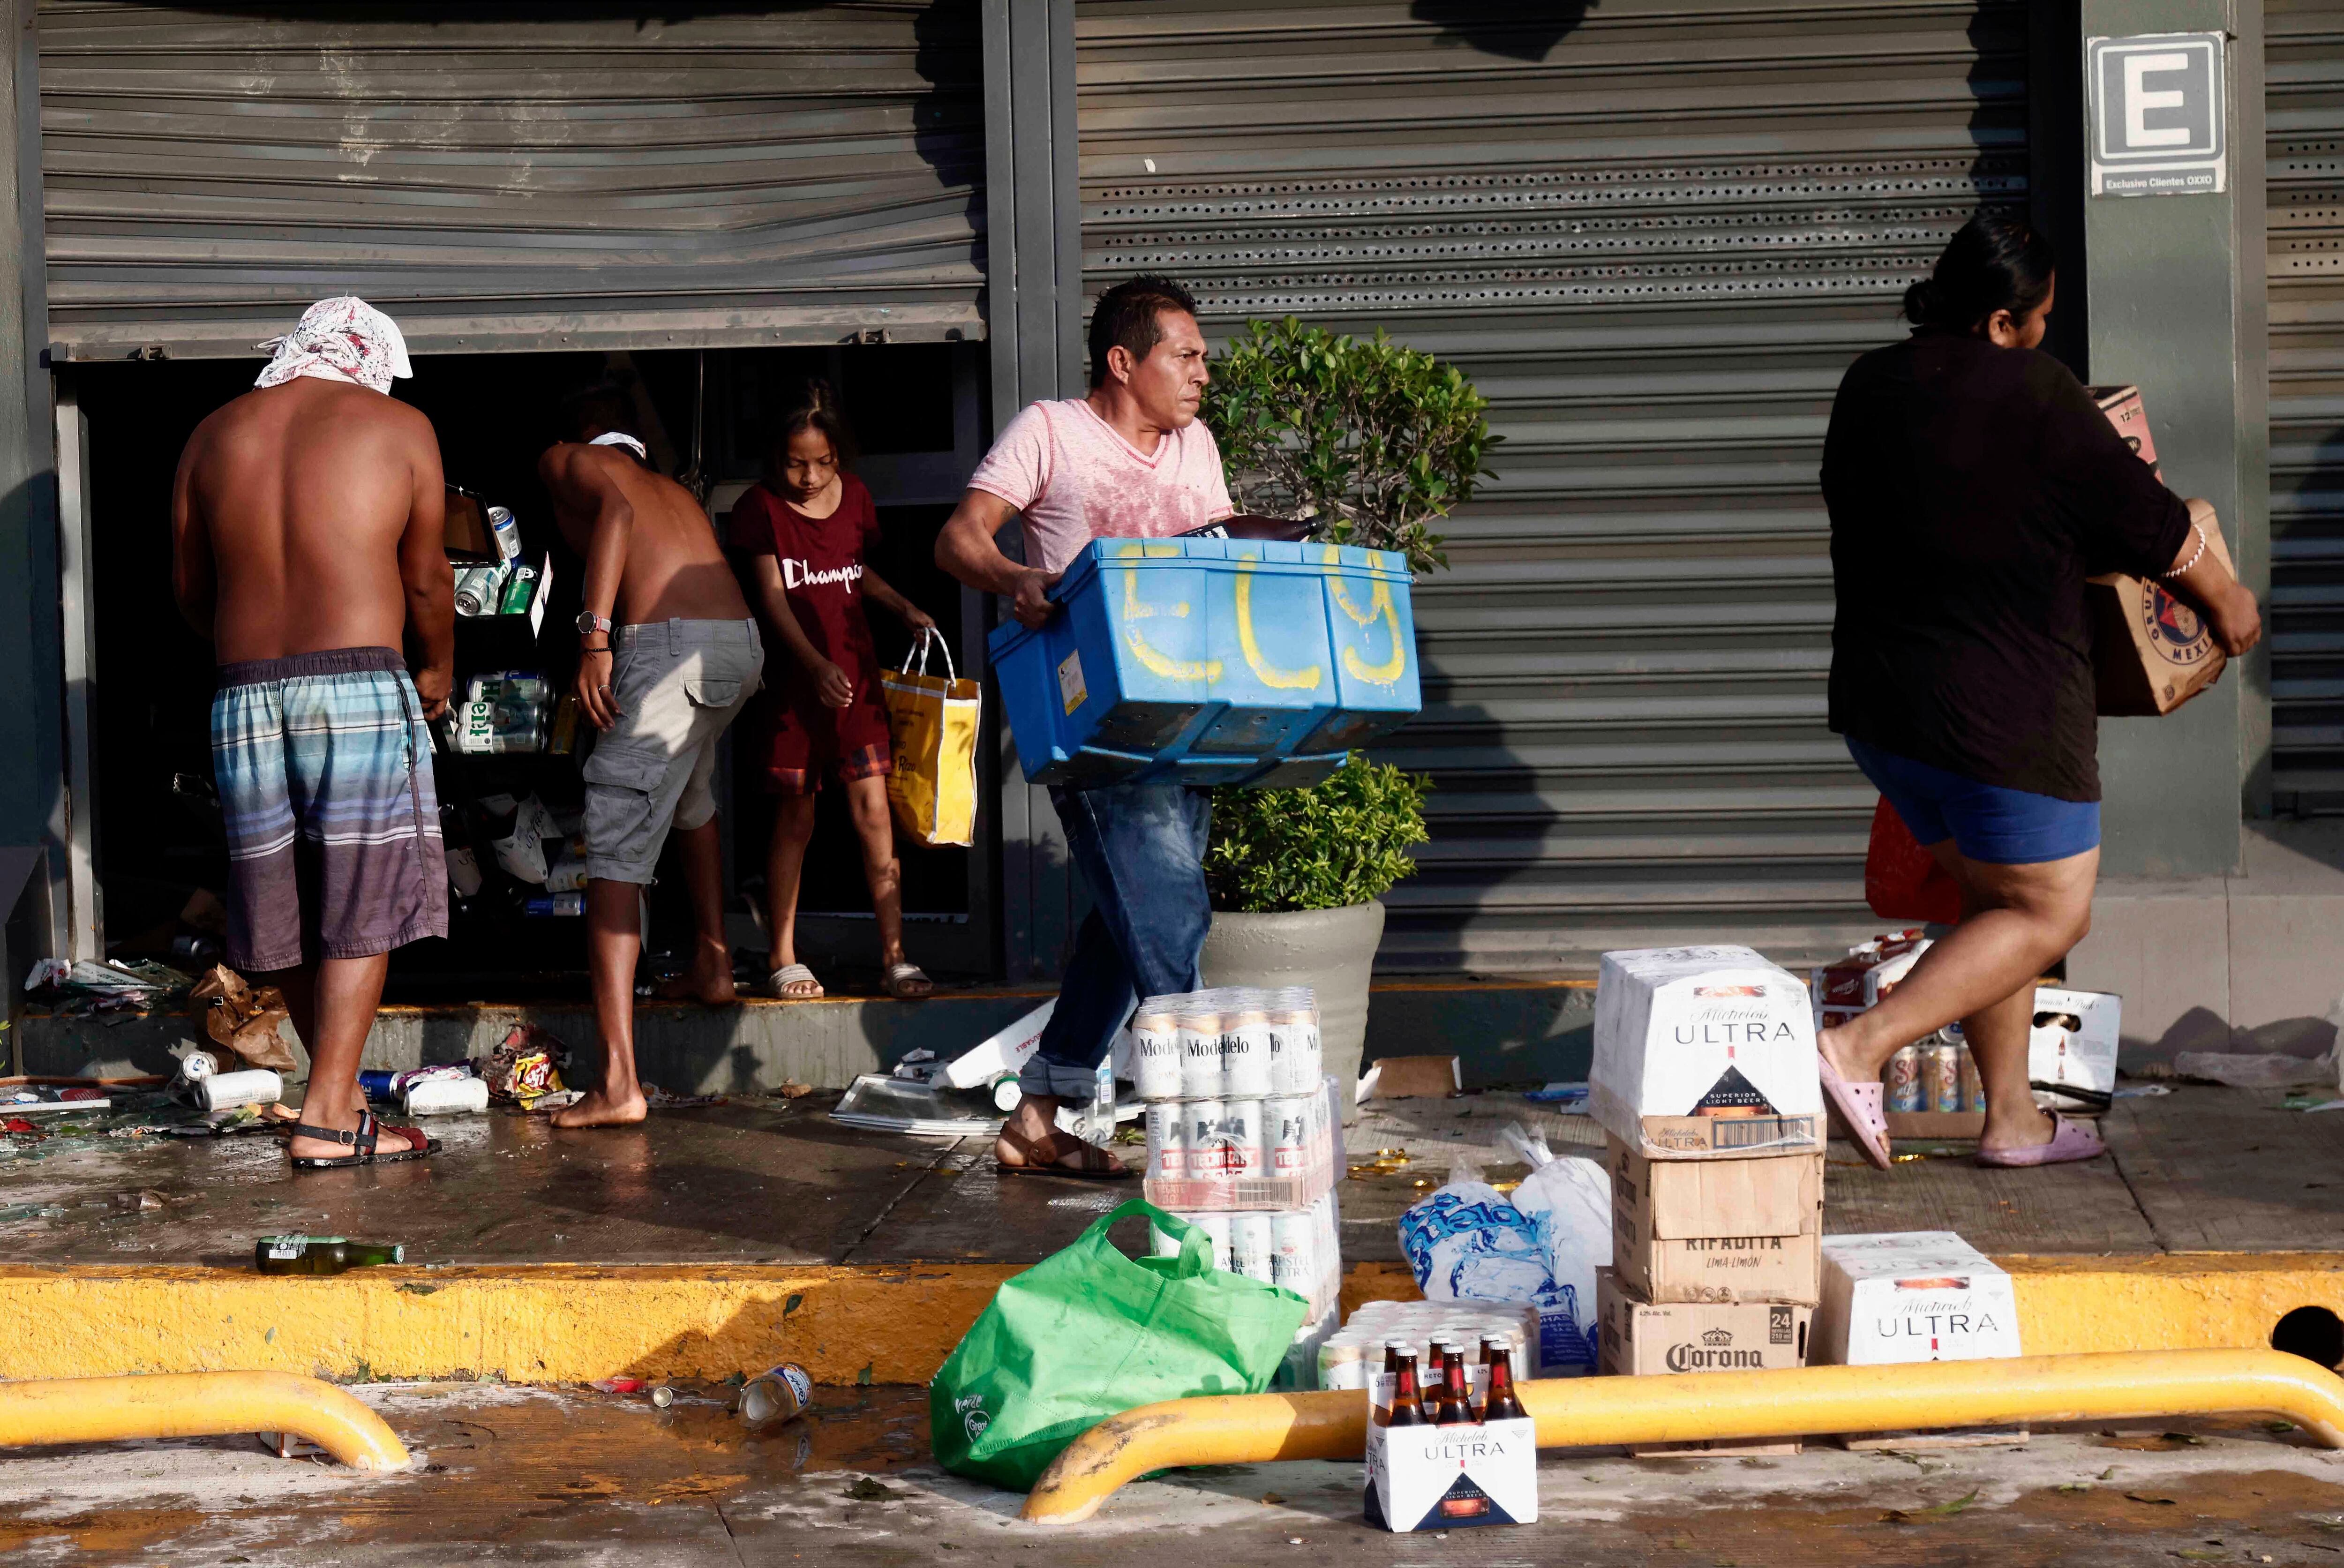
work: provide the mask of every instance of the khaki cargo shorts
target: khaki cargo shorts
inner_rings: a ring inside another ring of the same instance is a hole
[[[754,621],[672,621],[620,627],[615,632],[612,687],[621,713],[612,728],[600,736],[582,771],[586,784],[586,870],[589,878],[649,885],[671,826],[689,831],[709,823],[717,809],[710,785],[718,739],[761,686],[763,653]]]

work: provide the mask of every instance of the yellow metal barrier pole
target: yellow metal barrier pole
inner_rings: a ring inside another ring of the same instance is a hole
[[[290,1432],[315,1443],[343,1463],[360,1470],[396,1470],[409,1464],[409,1452],[381,1418],[346,1391],[316,1379],[284,1372],[223,1372],[59,1379],[0,1383],[0,1447],[270,1431]]]
[[[2262,1411],[2291,1420],[2329,1448],[2344,1447],[2344,1380],[2302,1358],[2266,1349],[2117,1352],[1885,1366],[1530,1381],[1516,1385],[1543,1448],[1767,1438],[1997,1424]],[[1125,1482],[1160,1468],[1298,1459],[1359,1458],[1364,1452],[1367,1406],[1360,1391],[1197,1398],[1142,1406],[1097,1424],[1064,1452],[1031,1492],[1022,1517],[1032,1522],[1073,1523],[1087,1518]]]

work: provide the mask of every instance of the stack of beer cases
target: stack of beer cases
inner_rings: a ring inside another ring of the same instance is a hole
[[[1337,1328],[1341,1273],[1339,1219],[1333,1189],[1339,1166],[1339,1087],[1323,1071],[1315,996],[1307,988],[1275,991],[1226,988],[1147,999],[1133,1018],[1131,1060],[1135,1087],[1147,1105],[1147,1200],[1205,1229],[1212,1237],[1217,1266],[1291,1290],[1310,1305],[1279,1382],[1315,1387],[1318,1346]],[[1161,1254],[1178,1251],[1176,1239],[1158,1231],[1153,1244]]]
[[[1606,953],[1601,960],[1589,1114],[1605,1130],[1613,1202],[1613,1265],[1598,1276],[1599,1371],[1621,1376],[1803,1366],[1819,1289],[1824,1108],[1818,1077],[1812,1005],[1804,983],[1745,946],[1703,946]],[[1699,1442],[1640,1448],[1635,1452],[1797,1452],[1791,1442]]]

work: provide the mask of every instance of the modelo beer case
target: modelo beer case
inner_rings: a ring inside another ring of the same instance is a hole
[[[1366,1522],[1393,1532],[1445,1531],[1471,1526],[1533,1522],[1538,1515],[1536,1421],[1530,1418],[1470,1423],[1387,1426],[1397,1378],[1379,1371],[1369,1379],[1370,1418],[1367,1434]],[[1470,1368],[1475,1402],[1486,1395],[1487,1368]]]
[[[1811,1000],[1805,983],[1744,946],[1613,951],[1601,956],[1589,1098],[1591,1117],[1605,1130],[1648,1158],[1723,1158],[1822,1150],[1824,1127]]]
[[[1029,783],[1088,786],[1118,782],[1162,782],[1200,786],[1292,786],[1318,783],[1353,750],[1398,727],[1421,708],[1408,570],[1402,555],[1352,547],[1260,539],[1094,540],[1075,558],[1053,594],[1062,609],[1038,632],[1009,621],[993,632],[988,643],[1022,768]]]

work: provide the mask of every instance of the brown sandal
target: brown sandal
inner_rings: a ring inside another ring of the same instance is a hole
[[[995,1161],[1001,1176],[1038,1176],[1077,1180],[1118,1181],[1131,1179],[1135,1173],[1101,1148],[1055,1128],[1046,1140],[1036,1140],[1005,1124],[997,1136],[1015,1149],[1023,1163],[1014,1166]],[[1078,1162],[1071,1166],[1062,1163],[1070,1155],[1079,1155]]]

